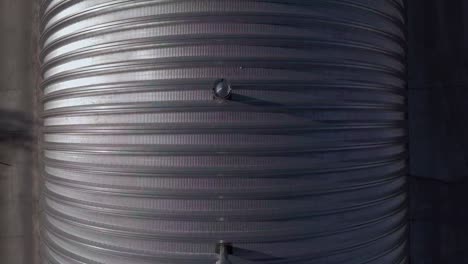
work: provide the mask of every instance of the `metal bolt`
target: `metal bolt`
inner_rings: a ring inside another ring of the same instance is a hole
[[[221,241],[217,244],[216,251],[219,255],[218,256],[218,262],[217,260],[216,264],[232,264],[228,257],[231,253],[232,255],[232,246],[231,244],[227,244],[223,241]]]
[[[231,86],[228,81],[224,79],[221,79],[216,81],[213,89],[214,96],[219,99],[229,100],[232,94],[232,90]]]

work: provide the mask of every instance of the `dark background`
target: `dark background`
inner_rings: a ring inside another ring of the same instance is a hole
[[[408,52],[409,79],[408,88],[410,146],[410,218],[411,264],[468,264],[468,168],[467,164],[468,142],[468,0],[407,0],[408,8],[408,35],[409,39]]]

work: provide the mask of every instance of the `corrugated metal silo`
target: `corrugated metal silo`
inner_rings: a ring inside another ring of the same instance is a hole
[[[56,264],[97,263],[172,264],[215,263],[219,257],[214,248],[222,241],[226,242],[231,263],[297,264],[301,263],[406,264],[405,179],[405,63],[404,6],[402,0],[192,0],[154,0],[150,1],[104,0],[69,1],[49,0],[42,4],[42,48],[44,103],[45,177],[43,233],[43,262]]]

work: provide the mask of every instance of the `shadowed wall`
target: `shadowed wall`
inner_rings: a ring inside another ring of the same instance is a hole
[[[0,153],[0,264],[32,264],[37,263],[36,236],[34,235],[37,228],[36,221],[36,182],[37,176],[35,143],[34,143],[36,106],[35,93],[35,51],[37,47],[35,30],[36,15],[36,0],[1,0],[0,5]]]
[[[467,50],[468,2],[461,0],[448,1],[436,0],[409,0],[409,62],[409,106],[411,191],[411,244],[412,264],[468,263],[468,215],[465,202],[468,198],[468,185],[466,181],[468,172],[467,160],[468,138],[468,87]]]

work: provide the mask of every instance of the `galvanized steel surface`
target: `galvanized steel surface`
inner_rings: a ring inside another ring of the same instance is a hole
[[[42,258],[44,263],[216,263],[215,245],[221,240],[233,244],[232,263],[311,263],[394,264],[406,263],[405,180],[405,64],[404,6],[401,0],[257,0],[170,0],[137,1],[117,0],[96,0],[76,1],[50,0],[42,4],[42,45],[45,134],[45,203]]]

